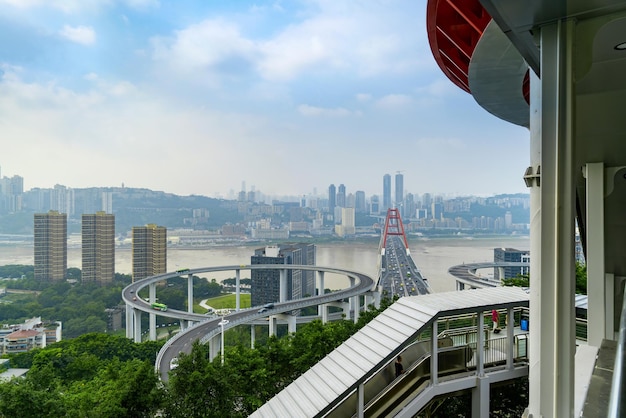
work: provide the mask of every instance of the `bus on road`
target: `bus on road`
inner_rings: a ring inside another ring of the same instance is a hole
[[[161,303],[155,302],[151,304],[151,307],[156,310],[165,311],[167,311],[167,305]]]

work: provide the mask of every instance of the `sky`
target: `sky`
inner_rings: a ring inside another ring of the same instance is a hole
[[[0,176],[23,176],[25,190],[61,184],[71,188],[121,186],[146,188],[179,194],[224,197],[243,188],[269,195],[325,195],[330,184],[345,184],[347,193],[382,194],[383,174],[403,173],[406,193],[489,196],[501,193],[528,193],[521,177],[529,163],[529,130],[498,119],[481,108],[470,95],[449,82],[435,62],[428,43],[424,0],[291,0],[287,1],[161,0],[0,0]]]

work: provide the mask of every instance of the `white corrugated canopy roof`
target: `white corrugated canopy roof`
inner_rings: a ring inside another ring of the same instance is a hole
[[[391,361],[399,350],[406,345],[435,318],[439,317],[495,308],[500,309],[527,303],[530,296],[522,289],[515,287],[498,287],[429,294],[401,298],[337,348],[252,414],[251,417],[315,417],[338,399],[342,399],[349,393],[374,370],[378,370],[380,365]]]

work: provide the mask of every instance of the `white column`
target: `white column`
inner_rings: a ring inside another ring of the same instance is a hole
[[[133,338],[134,332],[134,324],[133,313],[134,309],[129,306],[131,305],[126,305],[125,314],[126,312],[126,338]]]
[[[360,297],[361,296],[357,295],[352,298],[353,302],[354,314],[354,323],[357,323],[359,318],[360,312]]]
[[[514,329],[515,325],[514,316],[514,309],[511,307],[506,310],[506,317],[507,343],[507,369],[513,370],[514,364],[513,360],[514,356],[515,340]]]
[[[137,309],[135,309],[133,313],[134,313],[134,342],[139,343],[141,342],[141,311]]]
[[[363,418],[364,416],[364,384],[362,383],[358,385],[357,392],[357,412],[356,416],[359,418]]]
[[[586,247],[588,310],[588,344],[596,347],[600,347],[602,340],[607,338],[605,315],[605,296],[606,292],[605,281],[604,212],[604,193],[605,189],[604,176],[604,163],[587,163],[585,168],[586,186],[586,234],[587,238]]]
[[[280,279],[280,297],[279,302],[286,302],[287,300],[287,269],[281,269],[280,271],[279,269]]]
[[[531,233],[530,333],[529,404],[528,413],[535,417],[571,417],[574,412],[574,362],[575,340],[574,283],[575,278],[574,263],[574,219],[575,209],[573,129],[573,86],[572,71],[574,31],[574,20],[542,26],[540,34],[541,44],[541,81],[533,76],[531,80],[531,112],[539,113],[539,120],[531,113],[531,162],[540,161],[541,177],[538,194],[531,193]],[[539,206],[532,202],[539,198]]]
[[[471,413],[472,418],[489,418],[490,390],[490,386],[489,377],[481,376],[477,378],[476,386],[472,390],[472,398],[471,402],[472,414]]]
[[[217,334],[211,338],[209,342],[209,360],[212,361],[214,360],[221,348],[220,344],[221,338],[221,334]]]
[[[320,296],[324,295],[325,290],[324,279],[324,271],[319,271],[318,270],[317,275],[318,281],[317,279],[318,287],[317,285],[318,295]],[[323,305],[318,305],[318,315],[323,317]]]
[[[149,318],[149,339],[152,341],[156,341],[156,314],[150,311]],[[152,283],[148,285],[149,291],[149,297],[150,305],[156,301],[156,283]]]
[[[254,349],[255,343],[255,326],[253,323],[251,326],[250,336],[251,334],[251,348]]]
[[[240,269],[236,269],[235,274],[236,272],[236,312],[240,311]]]
[[[431,348],[430,368],[431,372],[431,385],[435,387],[438,383],[438,322],[436,318],[433,322],[431,329],[432,329]]]
[[[319,306],[322,310],[322,311],[321,315],[323,324],[326,324],[328,321],[328,306],[327,304],[323,304]]]
[[[350,306],[349,309],[351,311],[355,311],[355,308],[354,297],[348,299],[349,301]],[[353,277],[349,277],[350,288],[355,286],[355,278]],[[356,318],[356,313],[355,316]]]
[[[193,276],[190,272],[187,279],[188,283],[187,282],[188,288],[188,293],[187,297],[188,301],[188,311],[189,313],[193,313]]]
[[[270,315],[268,318],[269,331],[269,335],[270,337],[276,335],[277,329],[277,317],[274,315]]]
[[[476,344],[476,350],[475,354],[476,362],[476,370],[478,378],[484,377],[484,355],[485,343],[484,320],[484,312],[479,310],[478,315],[477,333]]]
[[[297,328],[296,316],[294,315],[286,315],[286,318],[288,322],[288,332],[290,333],[294,333],[297,331],[296,327]]]

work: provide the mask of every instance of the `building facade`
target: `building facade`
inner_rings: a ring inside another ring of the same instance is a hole
[[[508,262],[529,263],[530,259],[530,255],[529,251],[519,250],[512,248],[494,248],[494,262]],[[529,275],[529,266],[508,266],[506,267],[500,267],[494,268],[494,279],[499,280],[513,278],[519,275]]]
[[[344,184],[340,184],[337,190],[336,203],[337,207],[346,207],[346,188]]]
[[[308,243],[286,243],[279,246],[269,246],[257,249],[251,259],[251,264],[255,265],[262,264],[283,264],[316,265],[316,245]],[[275,269],[251,270],[251,306],[257,306],[280,301],[280,269]],[[285,291],[287,300],[299,299],[308,296],[315,295],[315,271],[288,270],[286,280],[287,289]]]
[[[387,210],[388,209],[392,207],[391,196],[391,175],[386,173],[383,177],[383,204],[381,210],[381,212],[386,212]]]
[[[400,211],[401,215],[404,215],[403,208],[404,201],[404,197],[403,190],[404,192],[403,179],[403,174],[397,173],[395,176],[395,207],[401,210]]]
[[[334,211],[336,204],[336,188],[334,184],[330,184],[328,191],[329,211],[333,215]]]
[[[165,273],[167,270],[167,231],[165,227],[154,224],[149,224],[145,226],[132,228],[132,262],[133,270],[132,274],[133,282],[153,275]]]
[[[23,324],[7,325],[3,325],[0,329],[0,354],[16,354],[26,352],[36,348],[44,348],[48,345],[62,340],[62,326],[61,322],[50,322],[44,323],[39,316],[26,320]]]
[[[115,275],[115,216],[101,211],[94,214],[82,214],[82,281],[103,284],[113,282]]]
[[[56,211],[50,211],[47,213],[39,213],[34,215],[34,274],[36,280],[51,281],[60,281],[65,279],[67,270],[67,214]]]

